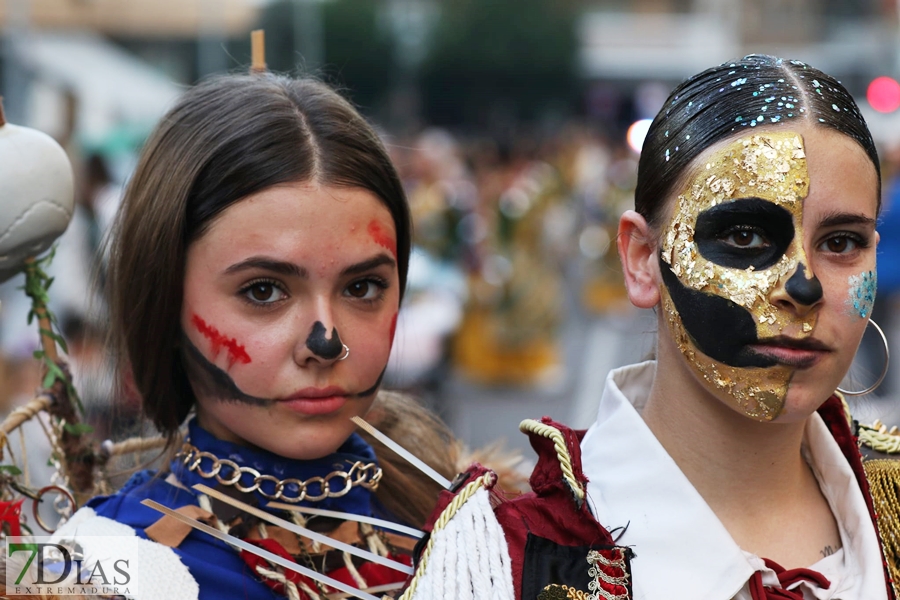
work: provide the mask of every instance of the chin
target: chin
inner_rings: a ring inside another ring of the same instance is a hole
[[[796,384],[792,383],[788,391],[784,406],[781,412],[773,421],[779,423],[792,423],[804,421],[819,409],[824,402],[828,400],[834,392],[834,387],[822,388],[821,384],[814,386],[806,386],[799,382]]]
[[[325,435],[310,435],[306,432],[301,431],[279,440],[264,439],[259,446],[282,457],[293,460],[313,460],[325,457],[336,452],[351,435],[352,431],[342,432],[329,432]]]

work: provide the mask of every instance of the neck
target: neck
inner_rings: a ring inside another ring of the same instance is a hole
[[[812,491],[818,492],[817,484],[801,454],[805,421],[788,423],[757,422],[727,405],[728,399],[716,397],[701,384],[667,336],[661,334],[658,351],[659,359],[656,377],[642,416],[648,426],[688,479],[727,527],[729,519],[767,519],[773,516],[773,507],[784,507],[787,500],[804,498]]]

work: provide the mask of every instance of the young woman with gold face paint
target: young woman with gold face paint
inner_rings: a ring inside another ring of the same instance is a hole
[[[656,309],[659,325],[657,360],[611,375],[606,395],[618,393],[640,406],[640,435],[663,462],[642,473],[669,502],[639,503],[621,543],[645,547],[650,580],[660,552],[673,543],[647,539],[694,530],[703,550],[696,556],[671,557],[674,566],[708,558],[718,574],[704,577],[699,597],[762,598],[753,576],[772,588],[798,586],[795,598],[883,598],[887,592],[878,533],[869,515],[865,479],[854,476],[855,447],[846,458],[838,442],[850,435],[846,420],[837,427],[831,417],[843,407],[833,394],[848,370],[865,329],[872,306],[853,306],[860,281],[874,275],[878,237],[875,227],[880,201],[879,168],[873,142],[851,96],[832,78],[800,62],[753,56],[697,75],[674,91],[651,127],[641,158],[635,210],[622,215],[618,241],[629,297],[637,307]],[[595,477],[604,453],[595,449],[607,425],[602,416],[583,442],[589,493],[606,483],[607,476]],[[781,569],[809,568],[828,580],[828,586],[814,577],[788,582]],[[602,490],[602,496],[632,492],[627,484]],[[681,521],[677,525],[651,532],[658,519]],[[638,558],[634,562],[636,583],[642,572]]]
[[[524,599],[591,598],[657,600],[859,600],[898,599],[893,581],[900,582],[900,505],[900,470],[887,460],[862,460],[857,439],[860,429],[851,422],[836,389],[849,368],[868,322],[874,291],[880,185],[878,156],[864,120],[847,91],[833,78],[801,62],[754,55],[701,72],[676,88],[650,127],[640,157],[635,209],[621,216],[618,246],[630,300],[638,307],[656,310],[659,326],[656,359],[610,372],[600,400],[597,420],[583,436],[549,419],[522,423],[540,457],[531,480],[535,492],[500,505],[495,513],[506,534],[515,597]]]

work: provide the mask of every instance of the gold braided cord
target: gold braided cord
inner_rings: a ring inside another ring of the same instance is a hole
[[[880,420],[876,419],[872,425],[866,425],[860,424],[858,431],[859,443],[879,452],[889,454],[900,454],[900,434],[897,427],[893,427],[889,430]],[[843,394],[839,392],[835,392],[841,401],[849,423],[852,423],[852,419],[849,406]]]
[[[844,394],[836,390],[834,393],[841,401],[848,424],[852,424],[852,416],[851,412],[850,407],[846,399]]]
[[[859,438],[862,443],[875,450],[883,453],[892,454],[896,454],[900,453],[900,436],[893,434],[885,433],[875,430],[861,427],[859,433]]]
[[[532,419],[524,419],[519,426],[520,431],[527,433],[534,433],[550,439],[554,442],[554,447],[563,475],[565,481],[573,493],[579,501],[584,500],[585,492],[582,486],[575,478],[570,455],[563,436],[559,430],[551,426]]]
[[[895,594],[900,596],[900,541],[900,461],[889,459],[878,459],[865,462],[864,467],[875,509],[877,524],[882,540],[883,553],[890,575]]]
[[[496,474],[489,471],[465,486],[454,498],[441,514],[434,525],[430,536],[415,573],[406,590],[398,600],[412,600],[421,577],[424,573],[434,545],[435,534],[445,528],[449,522],[469,499],[480,489],[492,486],[496,480]]]

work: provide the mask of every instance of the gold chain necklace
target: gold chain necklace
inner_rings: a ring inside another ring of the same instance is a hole
[[[382,469],[375,463],[354,462],[347,471],[333,471],[324,476],[314,476],[304,481],[296,478],[279,479],[271,475],[263,474],[249,466],[242,466],[229,459],[221,459],[209,452],[202,451],[186,442],[174,457],[181,459],[187,470],[207,479],[215,479],[220,485],[231,486],[244,493],[258,492],[268,500],[296,503],[303,501],[317,502],[329,498],[336,498],[348,494],[353,488],[358,486],[376,492],[382,476]],[[239,482],[246,473],[253,477],[252,485],[245,486]],[[320,493],[315,495],[310,493],[310,486],[319,486]],[[274,486],[274,492],[269,492],[263,489],[263,484]],[[291,486],[297,486],[297,495],[289,495]],[[204,469],[200,464],[205,461],[209,461],[209,469]],[[341,486],[336,489],[332,488],[333,482]]]

